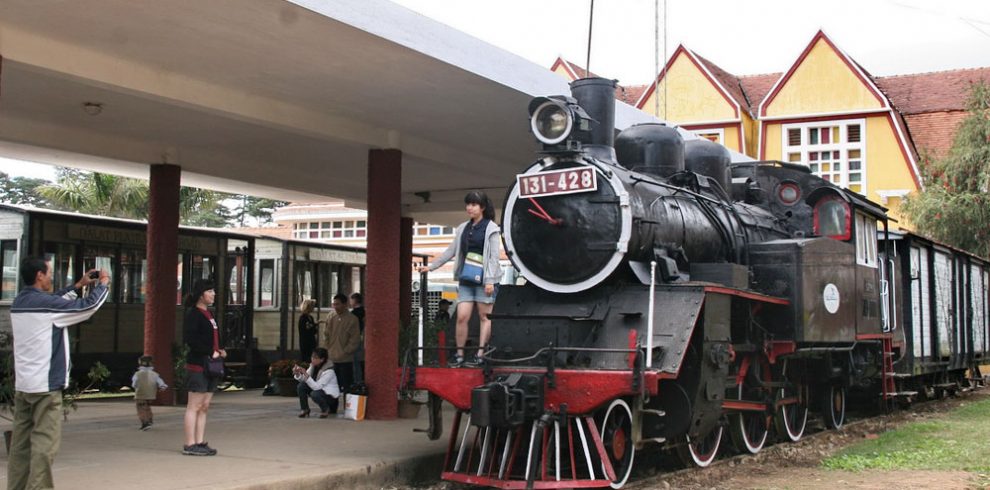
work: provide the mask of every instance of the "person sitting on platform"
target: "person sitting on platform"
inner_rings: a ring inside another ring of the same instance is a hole
[[[337,411],[340,391],[332,362],[328,359],[329,355],[327,349],[320,347],[313,350],[311,358],[311,364],[309,368],[305,369],[298,365],[293,368],[294,378],[299,381],[297,392],[299,397],[301,411],[298,417],[305,418],[310,415],[309,402],[310,397],[318,405],[321,411],[319,418],[326,418]]]

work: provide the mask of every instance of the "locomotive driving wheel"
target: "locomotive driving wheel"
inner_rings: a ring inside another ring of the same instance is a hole
[[[827,387],[822,398],[822,415],[826,428],[833,429],[841,428],[845,421],[846,403],[846,391],[844,386],[836,385],[832,384]]]
[[[735,413],[730,415],[730,436],[737,449],[752,454],[758,453],[764,446],[768,436],[771,418],[768,412],[762,411],[748,410]],[[746,374],[738,387],[738,401],[762,401],[767,399],[767,389],[761,385],[771,380],[768,362],[763,356],[753,356],[750,363]]]
[[[778,433],[783,437],[792,442],[796,442],[801,439],[805,430],[807,423],[810,389],[798,376],[793,376],[794,379],[789,379],[786,359],[783,370],[785,374],[783,378],[787,386],[780,389],[778,400],[779,407],[776,412],[775,420]]]
[[[635,453],[632,430],[632,414],[629,406],[623,399],[616,399],[609,405],[602,423],[602,440],[606,453],[615,475],[615,479],[611,482],[610,486],[617,489],[623,487],[632,472]]]
[[[680,458],[685,465],[704,468],[708,466],[716,459],[724,434],[724,426],[718,425],[706,434],[696,438],[692,438],[686,434],[686,443],[677,447],[677,451]]]

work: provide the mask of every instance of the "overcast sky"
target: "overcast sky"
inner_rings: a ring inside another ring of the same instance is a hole
[[[666,0],[666,54],[671,53],[681,43],[737,76],[786,71],[820,28],[873,75],[905,74],[990,65],[990,0],[829,0],[807,1],[785,0]],[[586,58],[590,0],[392,0],[400,4],[537,63],[548,67],[559,54],[583,66]],[[647,84],[655,73],[656,3],[663,11],[663,0],[599,0],[595,5],[590,69],[602,76],[617,78],[624,84]],[[661,19],[660,37],[662,45],[664,37]]]
[[[681,43],[733,74],[744,75],[786,71],[818,30],[822,29],[846,52],[874,76],[915,73],[984,66],[990,66],[990,0],[703,0],[599,0],[595,6],[590,68],[597,74],[618,79],[623,84],[648,84],[655,73],[656,5],[667,10],[660,24],[659,38],[666,47],[663,60]],[[393,0],[400,4],[548,68],[559,54],[583,66],[586,58],[590,0]],[[53,179],[53,167],[0,159],[0,172]]]

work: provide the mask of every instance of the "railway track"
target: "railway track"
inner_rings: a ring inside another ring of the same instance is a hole
[[[767,471],[783,466],[814,465],[841,448],[874,434],[878,434],[918,418],[919,414],[939,413],[950,410],[976,397],[990,396],[990,390],[982,388],[962,390],[953,397],[916,403],[906,410],[895,410],[891,413],[851,416],[848,422],[839,430],[826,430],[820,419],[810,420],[806,433],[799,442],[778,442],[766,447],[757,455],[747,454],[722,455],[707,468],[689,468],[671,469],[679,462],[673,451],[654,451],[653,458],[659,457],[658,463],[650,470],[641,465],[623,489],[687,488],[725,488],[733,486],[728,481],[740,471],[758,471],[761,466],[765,466]]]

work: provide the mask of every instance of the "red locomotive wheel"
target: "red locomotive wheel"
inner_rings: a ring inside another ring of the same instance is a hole
[[[764,446],[768,436],[770,425],[770,418],[768,412],[754,411],[742,411],[730,415],[730,436],[737,449],[752,454],[758,453]],[[738,401],[763,401],[766,394],[766,389],[759,386],[758,380],[770,382],[770,370],[765,358],[761,358],[749,365],[749,370],[738,388]]]
[[[602,441],[616,478],[610,484],[611,488],[622,488],[631,474],[635,455],[632,437],[632,414],[629,406],[623,399],[616,399],[609,405],[602,423]]]

